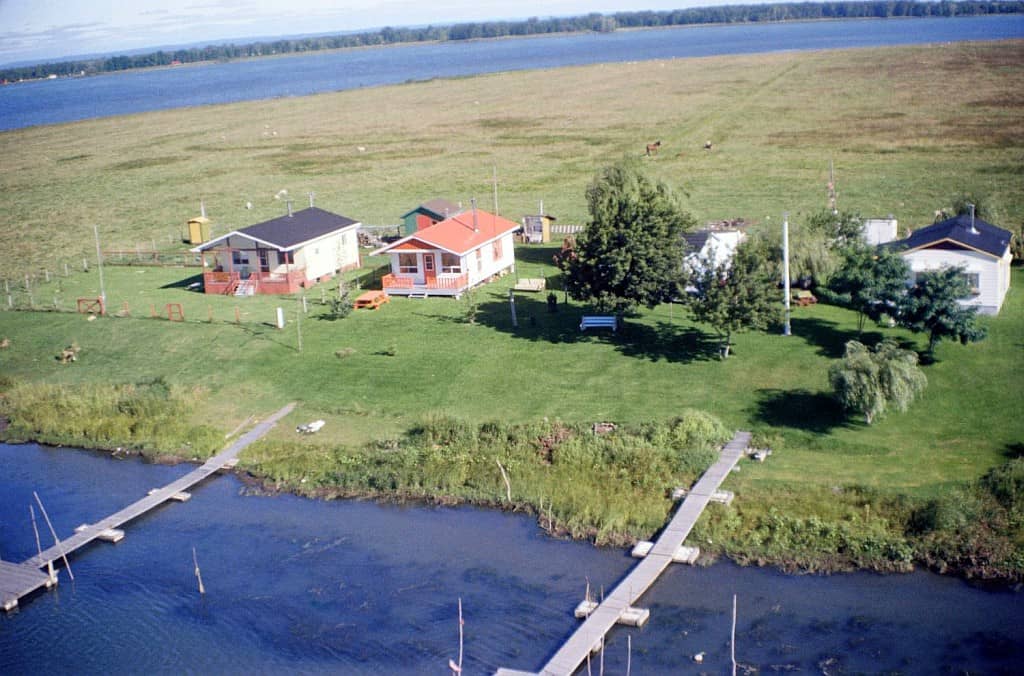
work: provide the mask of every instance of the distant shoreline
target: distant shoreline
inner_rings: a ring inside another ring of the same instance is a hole
[[[556,38],[576,35],[607,34],[665,29],[806,23],[826,23],[910,19],[953,19],[1004,14],[986,12],[945,16],[931,14],[925,15],[818,17],[788,17],[761,20],[757,18],[714,21],[700,21],[638,26],[617,26],[609,30],[570,30],[462,38],[447,37],[443,39],[408,40],[337,47],[315,48],[278,53],[270,53],[186,61],[177,63],[137,66],[89,72],[77,67],[78,73],[58,74],[56,79],[89,77],[131,71],[146,71],[172,69],[187,66],[242,62],[269,58],[295,56],[308,56],[313,53],[334,53],[407,46],[419,46],[450,43],[472,43],[534,38]],[[149,57],[160,54],[172,54],[184,49],[172,50],[157,49],[130,57],[114,54],[108,56],[89,58],[72,57],[58,60],[48,60],[25,66],[0,66],[0,84],[4,85],[55,79],[51,74],[45,72],[48,66],[59,66],[67,64],[90,65],[120,58]],[[238,47],[242,49],[301,39],[280,38],[273,41],[251,42],[238,46],[231,42],[222,42],[206,45],[201,49]],[[43,75],[30,78],[10,79],[7,74],[32,69],[45,71]],[[352,36],[379,35],[379,31],[355,32]],[[1020,5],[1018,11],[1004,13],[1010,15],[1024,13],[1024,3],[1006,3]],[[809,3],[809,6],[826,6],[831,3]],[[454,24],[440,29],[450,30],[462,24]],[[504,22],[478,22],[484,25]],[[528,23],[520,21],[510,23],[514,25]],[[762,9],[777,5],[762,5]],[[343,37],[339,35],[321,38]]]

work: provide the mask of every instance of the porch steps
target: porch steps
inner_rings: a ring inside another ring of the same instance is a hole
[[[415,298],[416,299],[426,299],[428,296],[428,292],[424,290],[425,291],[418,291],[409,293],[407,297],[411,299]]]
[[[250,278],[240,282],[234,292],[235,297],[251,296],[255,295],[257,284],[257,280]]]

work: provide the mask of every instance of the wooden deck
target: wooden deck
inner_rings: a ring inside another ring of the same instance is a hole
[[[179,495],[219,470],[234,466],[238,455],[243,449],[263,436],[282,418],[292,411],[295,405],[291,403],[259,423],[223,451],[207,461],[201,466],[162,488],[151,491],[148,495],[110,516],[79,530],[43,552],[19,564],[5,563],[0,567],[0,592],[4,608],[9,610],[16,607],[18,600],[50,582],[49,576],[38,571],[50,562],[59,563],[61,558],[99,538],[106,532],[134,519],[168,500],[180,500]]]
[[[627,575],[577,629],[539,672],[543,676],[569,676],[575,672],[608,632],[657,579],[668,566],[719,487],[745,452],[751,439],[750,432],[738,432],[724,447],[717,462],[709,468],[689,492],[681,505],[650,551]],[[500,668],[495,676],[512,676],[527,673]]]

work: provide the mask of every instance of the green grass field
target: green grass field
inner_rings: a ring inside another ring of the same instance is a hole
[[[840,207],[869,216],[895,215],[904,227],[923,225],[959,191],[983,193],[1005,228],[1024,221],[1024,41],[657,61],[495,75],[99,120],[0,133],[7,246],[0,249],[0,272],[15,307],[62,310],[0,312],[0,336],[11,340],[0,356],[3,384],[125,384],[164,380],[193,397],[188,422],[228,432],[247,419],[296,400],[300,407],[270,438],[286,454],[337,461],[341,449],[400,438],[427,418],[450,415],[472,425],[560,420],[570,423],[667,421],[685,409],[707,410],[731,429],[749,428],[776,448],[771,460],[730,478],[731,488],[763,502],[766,513],[785,504],[790,513],[825,514],[856,522],[859,512],[830,498],[841,486],[919,500],[949,495],[1022,451],[1024,277],[1019,269],[1000,317],[983,319],[989,339],[972,345],[942,344],[926,371],[929,387],[908,413],[888,415],[870,427],[844,419],[828,392],[827,369],[857,332],[853,313],[825,305],[794,309],[793,337],[753,332],[737,335],[733,358],[718,361],[716,337],[669,304],[630,318],[620,335],[576,330],[584,306],[571,302],[550,313],[543,294],[517,296],[518,329],[511,326],[507,277],[474,292],[480,309],[475,325],[464,322],[467,301],[404,299],[336,321],[325,318],[320,287],[307,291],[308,315],[297,297],[213,298],[188,289],[199,269],[104,266],[111,316],[93,321],[71,311],[77,298],[99,295],[92,225],[97,224],[104,248],[182,251],[181,228],[203,199],[219,233],[276,216],[285,208],[272,196],[285,187],[301,206],[312,189],[320,206],[372,224],[394,222],[409,208],[432,197],[489,202],[495,166],[503,215],[535,213],[539,201],[562,222],[585,222],[585,187],[600,168],[660,138],[661,154],[643,161],[651,174],[683,190],[698,221],[743,217],[766,229],[787,209],[796,220],[825,206],[829,161],[835,162]],[[556,246],[517,246],[517,275],[559,281],[550,261]],[[347,281],[372,289],[383,261],[368,259]],[[921,350],[925,339],[899,330],[868,328],[867,342],[889,335]],[[328,425],[313,438],[297,438],[293,426],[321,417]],[[81,347],[79,362],[63,366],[54,357],[72,341]],[[167,303],[182,303],[186,322],[158,319]],[[284,307],[289,321],[282,331],[273,327],[275,308]],[[877,515],[871,528],[896,528]]]
[[[249,415],[298,399],[296,422],[321,418],[331,421],[316,441],[356,444],[399,435],[429,414],[444,414],[475,423],[495,420],[516,423],[550,418],[573,422],[666,420],[687,407],[711,412],[732,428],[748,428],[777,439],[781,451],[767,464],[739,480],[777,484],[861,485],[927,495],[978,476],[1003,459],[1024,436],[1024,420],[1017,414],[1022,388],[1019,364],[1024,323],[1024,295],[1011,291],[1000,317],[983,319],[989,339],[969,346],[941,343],[937,362],[925,368],[930,386],[907,414],[891,414],[870,427],[844,419],[828,393],[827,368],[856,334],[856,315],[824,304],[794,309],[792,338],[758,332],[737,335],[734,357],[719,361],[716,338],[708,328],[692,323],[681,306],[662,306],[630,320],[622,334],[577,331],[583,306],[559,296],[559,312],[550,313],[543,294],[517,294],[518,328],[513,328],[506,294],[514,275],[474,291],[481,310],[475,325],[464,322],[466,302],[443,298],[420,301],[397,298],[377,311],[357,311],[341,321],[326,319],[318,288],[307,294],[308,314],[300,315],[299,297],[211,297],[183,288],[195,269],[106,267],[105,276],[112,310],[128,306],[131,316],[91,320],[74,313],[4,312],[3,332],[13,343],[2,355],[5,373],[13,379],[56,383],[137,382],[159,377],[178,384],[203,386],[208,393],[197,410],[198,420],[229,429]],[[555,246],[517,247],[520,276],[557,276],[548,261]],[[98,294],[96,271],[60,280],[66,298]],[[868,328],[864,341],[892,335],[923,350],[925,338],[897,329]],[[186,323],[148,316],[173,301],[183,304]],[[77,364],[60,365],[54,355],[73,341],[83,349]],[[278,306],[286,308],[289,324],[281,331],[272,325]],[[282,439],[295,439],[286,425],[275,433]],[[1014,282],[1019,289],[1024,283],[1018,269]]]
[[[283,99],[165,111],[0,133],[6,245],[0,251],[0,277],[12,279],[94,255],[93,226],[97,225],[105,249],[170,248],[203,199],[219,233],[281,215],[286,207],[273,196],[286,188],[300,208],[313,190],[319,206],[370,224],[391,223],[420,202],[436,197],[491,206],[493,172],[498,171],[500,212],[513,218],[537,211],[540,200],[562,222],[586,221],[585,188],[598,169],[628,154],[642,154],[647,143],[662,140],[661,152],[646,162],[650,172],[687,194],[689,207],[699,221],[741,217],[769,226],[786,210],[796,218],[825,206],[830,161],[834,161],[840,208],[873,216],[895,215],[905,227],[923,225],[960,190],[983,192],[999,207],[1003,226],[1018,226],[1024,218],[1024,192],[1021,187],[1024,146],[1024,41],[997,42],[650,61],[488,75]],[[713,152],[701,150],[706,139],[715,143]]]

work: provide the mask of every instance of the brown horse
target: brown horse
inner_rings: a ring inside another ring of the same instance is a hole
[[[661,142],[659,139],[658,141],[646,145],[646,156],[656,155],[661,146]]]

